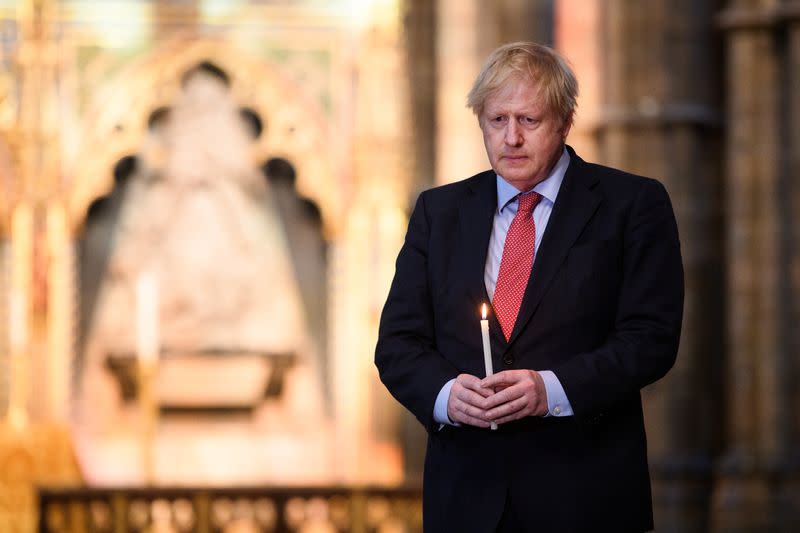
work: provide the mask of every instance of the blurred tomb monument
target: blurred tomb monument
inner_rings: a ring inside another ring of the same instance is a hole
[[[250,147],[264,125],[256,113],[240,110],[230,92],[226,72],[205,62],[184,74],[181,91],[171,106],[156,110],[150,117],[148,135],[139,153],[120,162],[115,190],[90,209],[81,256],[85,303],[82,317],[79,418],[86,429],[78,438],[78,454],[91,454],[94,469],[86,475],[95,484],[136,483],[142,476],[138,411],[137,351],[136,288],[140,275],[152,275],[157,281],[155,305],[160,354],[153,389],[160,416],[154,443],[153,483],[162,484],[330,482],[333,475],[330,417],[325,408],[324,311],[312,305],[313,291],[324,289],[325,245],[311,207],[282,187],[277,198],[270,184],[293,170],[288,160],[264,166],[274,174],[267,180]]]

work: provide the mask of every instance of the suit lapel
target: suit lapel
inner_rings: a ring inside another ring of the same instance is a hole
[[[484,283],[484,270],[490,235],[492,230],[494,214],[497,203],[497,194],[496,177],[494,171],[488,171],[476,176],[474,182],[468,190],[466,197],[459,209],[459,217],[461,229],[460,235],[464,261],[463,265],[466,270],[468,293],[474,304],[477,313],[481,304],[489,302]]]
[[[565,175],[555,204],[547,225],[545,234],[539,247],[517,319],[508,345],[511,345],[533,316],[543,296],[558,270],[564,261],[568,252],[586,224],[595,212],[601,201],[600,196],[591,189],[597,179],[588,174],[581,159],[568,147],[571,160]]]

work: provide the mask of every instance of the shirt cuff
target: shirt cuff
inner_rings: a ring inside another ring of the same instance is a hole
[[[437,423],[457,426],[458,424],[450,420],[447,411],[448,402],[450,393],[456,378],[453,378],[444,385],[437,396],[434,407],[433,418]]]
[[[546,370],[538,372],[544,381],[547,396],[548,408],[548,414],[545,416],[553,416],[557,417],[572,416],[573,412],[571,405],[559,380],[552,371]]]

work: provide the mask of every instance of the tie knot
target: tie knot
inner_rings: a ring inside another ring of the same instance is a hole
[[[531,192],[529,193],[521,194],[519,197],[519,203],[518,212],[529,216],[542,197],[539,193],[535,192]]]

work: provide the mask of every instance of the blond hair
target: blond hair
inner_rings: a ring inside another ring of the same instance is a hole
[[[546,110],[563,119],[566,123],[571,121],[577,104],[578,84],[576,77],[566,59],[550,47],[531,42],[520,41],[506,44],[499,47],[492,52],[484,64],[467,97],[467,104],[480,119],[487,99],[511,79],[521,79],[529,82],[537,87],[544,101]]]

